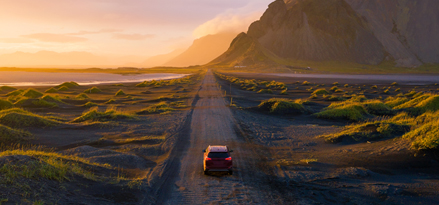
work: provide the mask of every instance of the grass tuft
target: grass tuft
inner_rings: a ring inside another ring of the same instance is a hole
[[[81,106],[84,107],[89,108],[98,106],[99,105],[93,102],[90,101]]]
[[[104,112],[99,112],[98,107],[94,107],[89,110],[85,112],[79,117],[75,118],[72,122],[76,123],[80,122],[91,121],[110,121],[114,120],[131,119],[135,118],[135,115],[119,111],[113,108],[108,109]]]
[[[0,140],[1,142],[6,144],[21,143],[26,141],[32,138],[32,136],[29,132],[11,128],[0,124]]]
[[[30,127],[43,127],[52,126],[60,124],[60,122],[50,119],[46,117],[34,114],[19,108],[11,108],[13,109],[4,110],[0,111],[0,124],[15,128]]]
[[[54,93],[58,92],[58,90],[54,88],[51,88],[47,90],[46,89],[45,93]]]
[[[322,88],[323,89],[318,89],[313,92],[312,95],[318,95],[329,94],[329,93],[326,89]]]
[[[66,86],[61,86],[63,87],[58,88],[58,91],[68,91],[70,88]]]
[[[167,102],[161,102],[156,104],[148,106],[148,107],[136,113],[139,114],[143,114],[160,113],[167,113],[174,110]]]
[[[267,94],[273,94],[273,91],[270,89],[262,89],[260,90],[256,93]]]
[[[78,94],[75,98],[79,100],[86,100],[90,99],[90,97],[84,93],[80,93],[82,94]]]

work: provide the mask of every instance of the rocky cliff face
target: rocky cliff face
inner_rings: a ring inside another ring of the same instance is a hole
[[[278,0],[273,2],[259,20],[250,25],[245,39],[241,34],[235,41],[253,41],[254,49],[259,47],[266,58],[312,61],[342,61],[376,65],[386,60],[396,62],[397,66],[415,67],[425,63],[439,63],[439,12],[437,12],[439,1],[433,0]],[[229,47],[228,56],[233,56],[243,52],[236,52],[238,43]]]

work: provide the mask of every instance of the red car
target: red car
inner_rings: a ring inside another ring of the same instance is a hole
[[[232,175],[233,173],[232,167],[233,165],[232,156],[231,158],[230,153],[234,151],[233,150],[229,150],[227,146],[213,146],[209,145],[206,150],[203,150],[204,154],[203,162],[204,168],[204,174],[206,174],[207,175],[209,171],[221,171],[221,172],[225,171]]]

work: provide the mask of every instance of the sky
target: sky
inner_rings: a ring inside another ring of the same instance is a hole
[[[227,31],[239,32],[246,31],[250,23],[258,19],[273,0],[0,0],[0,54],[11,53],[18,51],[25,52],[35,52],[43,50],[59,52],[84,51],[103,56],[151,56],[170,52],[175,49],[188,47],[194,39],[210,34]]]

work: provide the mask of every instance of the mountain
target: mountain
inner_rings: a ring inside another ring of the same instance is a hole
[[[270,4],[268,8],[259,20],[251,24],[247,32],[238,35],[225,53],[210,63],[214,64],[235,65],[249,65],[261,63],[270,64],[287,64],[292,61],[307,61],[324,62],[328,61],[351,62],[361,64],[376,65],[386,61],[391,61],[402,67],[414,67],[427,63],[439,63],[439,12],[435,12],[439,5],[439,1],[429,0],[294,0],[277,0]],[[257,54],[258,58],[250,57]]]
[[[177,49],[171,52],[170,53],[153,56],[149,58],[141,63],[141,66],[145,67],[149,67],[160,66],[166,63],[179,55],[185,51],[184,49]]]
[[[174,58],[163,64],[165,66],[175,66],[182,67],[194,65],[202,65],[207,63],[211,61],[220,55],[227,50],[229,46],[231,41],[236,37],[236,33],[218,33],[220,34],[208,35],[195,40],[191,46],[185,51],[179,55]]]

